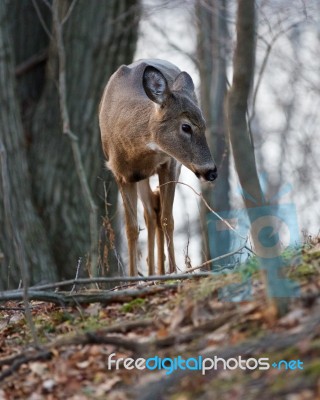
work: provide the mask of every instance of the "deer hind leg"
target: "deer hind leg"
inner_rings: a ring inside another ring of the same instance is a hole
[[[173,235],[174,227],[174,223],[172,211],[175,192],[176,181],[178,180],[180,172],[181,167],[182,166],[172,159],[171,161],[161,167],[158,172],[159,178],[160,195],[161,209],[161,228],[166,240],[169,262],[169,272],[172,273],[176,272],[176,268],[174,248]]]
[[[139,229],[137,219],[137,183],[118,183],[119,188],[122,196],[124,207],[126,226],[126,231],[128,244],[129,262],[129,270],[130,276],[136,276],[138,272],[137,267],[137,256],[138,252],[137,245],[139,233]]]
[[[160,198],[158,193],[152,191],[150,187],[149,180],[143,180],[138,183],[138,190],[139,196],[143,204],[144,208],[144,216],[148,232],[148,255],[147,259],[148,267],[148,271],[149,275],[154,275],[154,268],[155,264],[154,259],[155,237],[157,234],[158,256],[158,269],[159,267],[159,256],[163,250],[163,246],[159,248],[159,242],[161,245],[161,238],[158,232],[158,221],[160,221]],[[164,271],[164,260],[163,263],[163,267],[159,269]],[[162,254],[162,261],[164,258]]]

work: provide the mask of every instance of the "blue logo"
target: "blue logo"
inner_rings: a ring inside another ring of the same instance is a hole
[[[277,363],[275,362],[271,364],[274,369],[285,370],[298,370],[296,369],[302,370],[304,369],[303,362],[300,360],[292,360],[288,361],[283,359],[284,360],[281,360]]]
[[[240,209],[221,212],[218,216],[211,213],[208,217],[209,244],[212,258],[218,258],[226,254],[234,253],[213,264],[213,272],[221,273],[221,270],[231,269],[232,265],[243,263],[248,254],[243,251],[248,244],[248,237],[254,238],[254,251],[259,267],[267,271],[268,290],[270,297],[295,297],[299,295],[297,284],[290,281],[283,276],[284,269],[287,265],[283,255],[285,250],[292,249],[300,250],[300,236],[295,205],[291,203],[272,204],[291,189],[290,185],[286,185],[280,189],[279,193],[263,205],[247,209]],[[245,295],[238,295],[239,285],[230,285],[221,290],[220,296],[223,300],[236,301],[249,300],[251,296],[251,281],[249,278],[239,286],[246,286]],[[244,192],[244,196],[255,202],[249,194]],[[228,248],[224,247],[227,242]],[[237,249],[242,250],[237,253]]]

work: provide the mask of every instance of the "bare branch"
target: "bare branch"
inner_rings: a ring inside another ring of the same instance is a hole
[[[66,14],[61,23],[63,26],[66,23],[70,16],[76,4],[76,2],[79,0],[73,0]]]
[[[211,212],[220,220],[231,230],[237,234],[238,236],[246,241],[248,240],[248,236],[243,236],[238,232],[237,232],[235,228],[232,227],[227,220],[223,219],[220,215],[211,208],[203,196],[202,193],[197,192],[193,187],[186,183],[179,181],[169,181],[159,186],[166,185],[172,183],[180,184],[185,186],[191,189],[201,200],[210,212]]]
[[[244,245],[241,246],[237,249],[233,251],[222,255],[207,261],[196,267],[191,268],[186,270],[187,273],[190,272],[200,269],[214,262],[218,261],[236,254],[243,250],[245,248],[247,248],[247,242],[245,242]]]
[[[32,3],[34,7],[40,22],[44,30],[50,39],[51,40],[53,40],[53,37],[42,16],[41,12],[36,1],[37,0],[32,0]],[[49,4],[44,0],[42,1],[47,5]],[[50,7],[51,9],[51,6]]]
[[[36,66],[46,61],[48,56],[48,52],[47,49],[42,49],[39,53],[35,54],[28,59],[17,66],[16,65],[15,72],[15,77],[19,77],[23,75],[28,72]]]
[[[257,94],[261,84],[262,78],[264,74],[268,61],[270,55],[273,47],[278,39],[292,29],[298,26],[299,22],[300,23],[304,21],[300,21],[292,24],[286,28],[279,31],[272,39],[270,43],[267,42],[263,37],[259,36],[259,40],[260,39],[265,43],[267,47],[266,52],[264,56],[263,61],[258,74],[258,79],[254,90],[252,103],[251,110],[251,115],[249,118],[249,126],[255,115],[255,109]]]

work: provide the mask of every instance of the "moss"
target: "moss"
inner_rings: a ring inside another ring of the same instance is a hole
[[[251,257],[244,263],[239,267],[239,271],[243,279],[246,279],[250,277],[259,271],[259,263],[257,257],[253,256],[254,257]]]
[[[292,346],[285,348],[282,352],[278,352],[272,356],[272,360],[274,361],[283,360],[287,360],[299,358],[297,355],[299,354],[299,350],[294,346]],[[271,357],[270,358],[271,360]]]
[[[305,365],[304,364],[304,368],[303,372],[305,376],[310,376],[314,378],[318,378],[320,375],[320,360],[318,359],[316,359],[310,362]]]
[[[315,267],[311,264],[308,264],[304,263],[292,269],[291,270],[288,275],[289,278],[297,278],[295,279],[307,278],[315,275],[319,273]]]
[[[282,374],[275,377],[270,387],[270,389],[271,393],[275,394],[280,391],[284,390],[289,384],[290,386],[290,382],[287,375]]]
[[[90,316],[84,320],[82,324],[82,328],[84,332],[95,330],[101,328],[102,325],[99,318],[95,316]]]
[[[142,308],[145,304],[146,300],[141,298],[137,298],[128,303],[123,304],[122,308],[121,306],[121,311],[126,313],[136,311]]]
[[[320,258],[320,250],[310,250],[312,251],[305,252],[303,256],[303,259],[307,262],[311,262]]]
[[[316,339],[318,340],[314,340],[311,344],[311,349],[314,350],[320,350],[320,339]]]

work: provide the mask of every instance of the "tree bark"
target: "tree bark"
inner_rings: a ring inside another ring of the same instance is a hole
[[[225,211],[229,211],[229,192],[230,188],[229,181],[229,147],[226,132],[226,125],[224,115],[224,105],[227,86],[226,69],[228,36],[227,23],[227,0],[211,0],[204,4],[199,0],[197,4],[198,32],[198,53],[200,77],[201,81],[200,88],[201,104],[207,123],[207,140],[212,154],[218,167],[218,178],[213,188],[207,185],[203,185],[202,190],[202,194],[210,206],[217,212]],[[214,258],[229,251],[229,242],[217,243],[214,237],[209,237],[207,228],[208,218],[208,210],[203,204],[201,211],[202,217],[204,259]],[[209,254],[209,246],[211,249],[211,254]]]
[[[16,287],[22,278],[21,274],[22,262],[26,265],[31,281],[36,282],[54,281],[56,277],[53,258],[46,237],[45,229],[41,220],[38,216],[32,202],[31,181],[27,163],[26,146],[15,90],[13,53],[9,35],[8,16],[5,2],[0,2],[0,130],[0,170],[1,174],[0,185],[0,245],[3,256],[0,261],[0,289],[3,290],[9,287]],[[14,240],[18,237],[18,247]],[[20,259],[22,253],[24,260]]]
[[[253,145],[249,134],[246,117],[248,100],[254,75],[255,45],[255,11],[254,0],[239,0],[238,5],[237,30],[237,44],[234,57],[234,69],[232,86],[228,95],[228,118],[230,139],[234,156],[235,164],[241,186],[250,196],[245,196],[244,200],[247,208],[257,206],[263,205],[263,196],[258,176]]]
[[[67,102],[72,130],[78,138],[85,171],[91,189],[99,204],[99,217],[104,215],[104,194],[102,190],[102,176],[103,162],[97,116],[98,105],[105,85],[112,72],[120,65],[130,63],[134,53],[137,37],[137,29],[139,18],[139,8],[137,2],[130,0],[115,0],[102,2],[79,0],[64,27],[64,38],[66,58]],[[66,278],[74,276],[78,259],[87,255],[90,249],[89,210],[85,203],[68,140],[64,135],[60,121],[58,94],[56,85],[57,75],[57,51],[54,37],[50,44],[46,84],[35,114],[32,132],[32,142],[30,154],[30,165],[33,178],[35,201],[48,228],[49,238],[59,270],[59,276]],[[116,207],[117,190],[110,172],[108,173],[110,214],[114,215]],[[66,13],[70,2],[63,1],[59,3],[61,20]]]
[[[43,272],[47,280],[51,280],[75,277],[78,261],[82,257],[80,277],[85,275],[91,245],[89,224],[90,210],[84,196],[72,154],[70,140],[63,133],[59,109],[58,78],[58,58],[55,34],[52,27],[52,17],[51,2],[46,3],[39,0],[13,0],[6,3],[7,17],[17,63],[8,64],[6,59],[1,58],[1,62],[12,76],[15,67],[20,111],[16,103],[13,107],[13,97],[2,91],[0,97],[5,96],[6,101],[1,103],[17,109],[14,124],[5,119],[5,107],[0,107],[3,113],[0,128],[9,127],[20,135],[15,148],[20,148],[28,154],[23,163],[16,159],[9,172],[20,176],[22,167],[25,172],[20,179],[24,185],[29,186],[31,209],[33,201],[35,211],[34,218],[42,223],[42,231],[28,240],[22,239],[34,261],[31,267],[31,284],[39,283]],[[119,65],[131,63],[137,40],[140,11],[140,0],[77,0],[59,1],[59,13],[62,21],[66,17],[63,27],[66,58],[67,105],[70,116],[70,126],[78,139],[85,172],[91,192],[98,206],[99,225],[101,229],[101,264],[104,274],[118,274],[118,258],[113,236],[116,223],[117,187],[110,172],[105,172],[98,125],[98,106],[106,82]],[[9,253],[10,231],[3,229],[0,246],[5,258],[1,265],[12,266],[13,260]],[[46,243],[46,259],[40,262],[35,255],[40,251],[39,245],[41,241]],[[103,220],[105,213],[105,203],[104,180],[108,197],[108,220]],[[29,198],[24,194],[17,191],[13,196],[15,200]],[[8,164],[11,150],[6,141],[4,145],[8,154]],[[7,78],[1,75],[1,85],[7,84]],[[23,218],[19,215],[16,222],[22,225]],[[8,274],[2,270],[4,278]],[[14,129],[19,122],[19,129]]]

